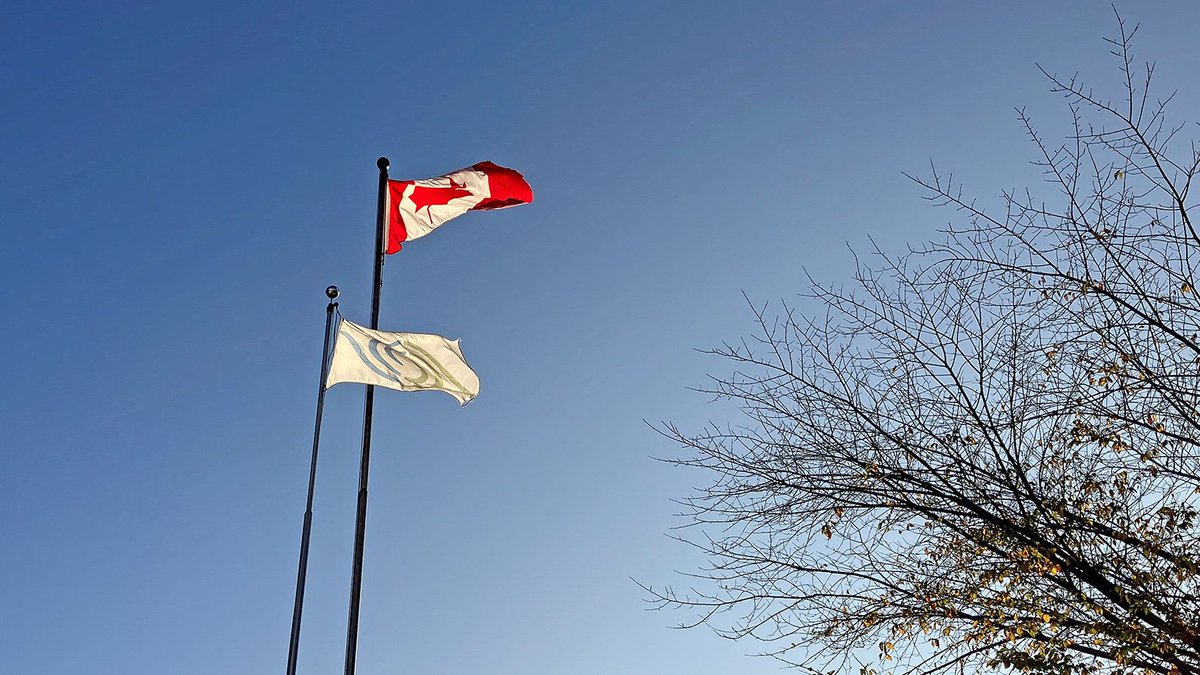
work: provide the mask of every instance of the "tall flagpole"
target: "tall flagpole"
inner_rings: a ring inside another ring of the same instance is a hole
[[[316,409],[306,508],[303,523],[292,624],[286,675],[295,675],[296,671],[306,577],[312,518],[312,513],[320,436],[326,387],[325,382],[327,376],[333,314],[338,305],[335,301],[339,294],[338,287],[330,285],[326,290],[326,294],[330,301],[327,307],[320,376]]]
[[[345,660],[345,675],[355,674],[365,532],[370,449],[373,411],[374,385],[366,385],[362,446],[360,464],[359,485],[355,531],[354,555],[350,597]],[[370,329],[378,329],[383,266],[385,253],[384,240],[387,224],[388,182],[388,170],[390,163],[387,157],[380,157],[377,161],[379,176],[372,304]]]

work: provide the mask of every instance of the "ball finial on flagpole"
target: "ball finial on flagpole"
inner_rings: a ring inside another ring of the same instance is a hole
[[[325,292],[327,296],[330,300],[335,300],[339,297],[340,293],[338,287],[334,285],[331,285],[326,288]]]
[[[390,165],[390,160],[386,157],[380,157],[377,161],[377,167],[382,171],[386,171]]]

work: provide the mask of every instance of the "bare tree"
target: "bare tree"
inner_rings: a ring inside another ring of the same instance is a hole
[[[739,404],[741,421],[688,433],[668,423],[662,430],[690,450],[674,463],[702,469],[712,482],[684,501],[692,542],[709,560],[686,591],[651,590],[658,603],[692,610],[686,625],[708,624],[727,637],[763,640],[763,652],[809,672],[935,672],[992,666],[1051,673],[1200,673],[1200,532],[1196,529],[1200,474],[1200,305],[1194,288],[1200,243],[1190,212],[1189,192],[1200,156],[1164,115],[1167,101],[1150,97],[1153,66],[1137,67],[1130,52],[1132,31],[1118,18],[1120,36],[1110,41],[1125,82],[1120,101],[1103,100],[1077,80],[1045,74],[1073,113],[1074,127],[1063,146],[1050,146],[1020,112],[1058,206],[1046,206],[1032,191],[1004,193],[1001,212],[988,213],[937,172],[913,179],[933,202],[959,214],[943,240],[892,258],[876,250],[871,265],[860,264],[848,287],[814,284],[810,295],[824,311],[804,316],[789,307],[756,309],[759,329],[754,337],[713,351],[736,365],[731,375],[713,379],[709,392]]]

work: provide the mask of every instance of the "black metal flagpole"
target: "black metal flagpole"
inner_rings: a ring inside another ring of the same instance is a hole
[[[312,518],[312,514],[320,435],[325,395],[325,384],[328,368],[333,313],[339,304],[335,301],[339,294],[338,287],[330,285],[326,290],[326,294],[330,301],[326,309],[326,318],[312,448],[306,507],[304,517],[295,596],[286,675],[295,675],[296,671],[306,577]]]
[[[366,518],[369,463],[373,410],[374,385],[366,385],[362,445],[360,464],[359,486],[355,530],[354,557],[349,608],[345,662],[345,675],[355,674]],[[383,266],[385,253],[384,240],[387,222],[388,184],[388,170],[390,163],[387,157],[380,157],[377,161],[379,176],[372,304],[370,328],[378,329]]]

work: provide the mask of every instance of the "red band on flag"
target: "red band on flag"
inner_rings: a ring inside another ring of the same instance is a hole
[[[388,224],[388,240],[386,254],[393,254],[401,250],[403,241],[407,240],[407,232],[404,223],[399,214],[398,205],[403,195],[404,190],[408,183],[393,181],[389,181]]]
[[[531,187],[520,173],[512,169],[499,166],[491,162],[485,161],[470,167],[487,174],[490,191],[490,197],[474,207],[474,210],[490,210],[510,207],[530,203],[534,200]]]

